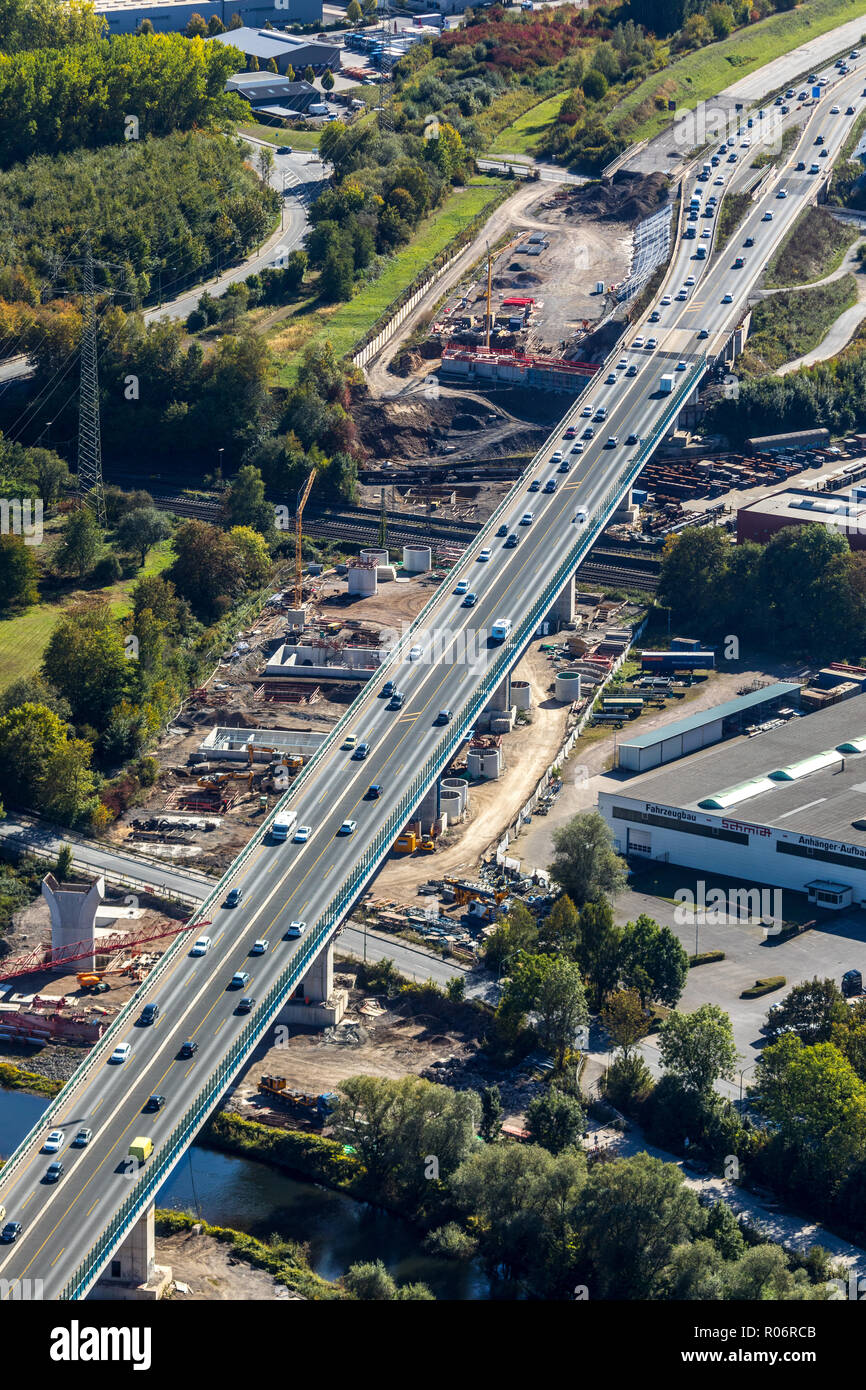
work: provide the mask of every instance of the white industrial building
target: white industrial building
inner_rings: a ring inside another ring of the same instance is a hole
[[[150,20],[156,32],[183,32],[194,14],[198,14],[207,22],[215,16],[227,27],[235,14],[239,14],[245,25],[257,28],[269,22],[275,25],[322,23],[322,0],[288,0],[281,6],[270,0],[199,0],[198,4],[190,0],[95,0],[94,10],[105,19],[108,35],[134,33],[144,18]]]
[[[617,790],[599,792],[599,807],[622,854],[728,876],[744,884],[764,884],[805,893],[811,901],[827,909],[866,904],[866,695],[861,695],[751,737],[743,737],[683,758],[667,766],[623,782]]]

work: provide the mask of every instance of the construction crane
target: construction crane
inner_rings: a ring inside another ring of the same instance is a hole
[[[492,318],[491,310],[492,270],[492,260],[489,242],[487,244],[487,283],[486,306],[486,327],[485,346],[488,351],[490,347],[491,326]]]
[[[73,942],[54,953],[50,947],[40,946],[20,957],[0,963],[0,980],[7,980],[48,969],[54,970],[59,966],[98,955],[102,956],[121,950],[135,950],[152,941],[210,925],[206,920],[180,924],[173,922],[160,923],[132,939],[128,932],[115,933],[95,940]]]
[[[302,536],[302,519],[305,506],[310,494],[315,477],[315,468],[310,473],[302,490],[298,496],[296,511],[296,568],[294,601],[296,609],[300,609],[303,602]]]

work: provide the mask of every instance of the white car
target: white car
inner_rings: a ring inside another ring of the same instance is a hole
[[[112,1053],[108,1062],[115,1064],[123,1064],[129,1058],[131,1051],[131,1046],[128,1042],[117,1046]]]
[[[582,418],[589,418],[592,414],[592,408],[589,404],[582,409],[581,414]]]
[[[839,114],[840,110],[837,104],[830,108],[831,110],[830,114]]]
[[[587,513],[585,509],[581,508],[577,510],[572,522],[583,524],[587,521]]]
[[[558,463],[562,461],[563,456],[562,451],[556,450],[552,455],[549,461],[552,463]]]
[[[700,235],[702,239],[709,239],[713,233],[708,229],[702,230]]]
[[[478,559],[479,562],[486,562],[490,560],[491,554],[490,548],[486,547],[479,552]]]
[[[530,511],[526,511],[521,518],[520,525],[525,526],[531,525],[533,520],[533,513]]]
[[[268,939],[258,939],[254,942],[249,955],[256,956],[262,955],[267,952],[269,944]]]
[[[721,176],[719,176],[714,179],[714,186],[724,186],[724,178]]]
[[[337,833],[342,836],[348,836],[354,833],[357,824],[356,820],[348,819],[343,821]]]
[[[251,977],[247,971],[236,971],[232,977],[229,986],[230,989],[237,989],[242,988],[249,983]]]
[[[672,301],[671,296],[666,294],[662,298],[660,302],[662,306],[667,306],[671,305]]]
[[[42,1151],[46,1153],[55,1153],[60,1151],[65,1141],[65,1137],[62,1131],[58,1130],[52,1130],[48,1135],[42,1147]]]
[[[308,825],[302,825],[297,828],[293,838],[295,843],[305,843],[309,838],[312,828]]]
[[[583,453],[584,445],[582,441],[576,441],[572,446],[570,451],[572,455]]]
[[[628,365],[628,360],[626,357],[622,357],[618,364],[618,370],[625,370]]]
[[[463,595],[469,591],[469,584],[467,580],[460,580],[454,590],[455,595]]]
[[[301,937],[306,929],[307,925],[306,920],[292,920],[286,932],[286,937],[292,939]]]
[[[651,337],[647,340],[646,347],[647,350],[654,350],[657,346],[657,340],[655,337]]]
[[[643,335],[638,335],[633,341],[632,347],[639,348],[643,347],[644,343],[644,339]]]
[[[676,297],[678,301],[683,301],[687,300],[688,296],[687,290],[683,286],[678,292]]]
[[[686,287],[690,287],[695,285],[696,281],[694,275],[688,275],[684,283]]]
[[[211,937],[204,935],[196,939],[190,953],[193,956],[204,956],[209,950],[211,943]]]
[[[416,643],[410,650],[409,655],[409,660],[412,661],[419,659],[422,655],[422,647]]]

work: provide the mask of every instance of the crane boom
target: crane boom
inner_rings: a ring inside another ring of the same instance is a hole
[[[296,512],[296,542],[295,589],[294,600],[296,609],[300,609],[303,599],[302,541],[302,519],[305,506],[310,494],[315,477],[315,468],[310,473],[302,490],[298,497]]]

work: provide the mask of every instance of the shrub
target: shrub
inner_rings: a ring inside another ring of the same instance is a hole
[[[754,985],[742,991],[740,997],[746,999],[756,998],[784,987],[786,983],[786,976],[775,976],[756,980]]]

